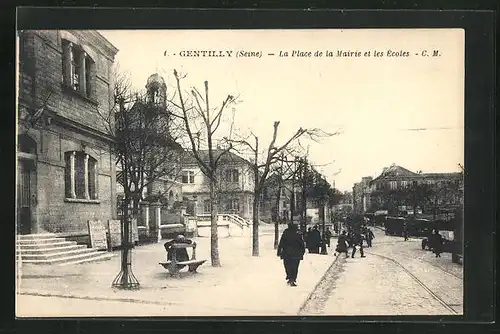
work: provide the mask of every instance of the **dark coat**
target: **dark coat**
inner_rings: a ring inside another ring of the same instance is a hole
[[[431,247],[436,250],[441,250],[443,246],[443,239],[441,235],[439,234],[432,234],[430,241],[431,241]]]
[[[167,252],[167,260],[172,260],[173,258],[173,249],[171,246],[174,244],[179,244],[183,243],[188,244],[192,244],[192,241],[188,239],[181,240],[183,241],[172,240],[165,243],[164,246]],[[177,262],[187,261],[189,260],[189,256],[186,248],[179,248],[181,249],[176,249],[176,258]]]
[[[340,253],[345,252],[347,252],[348,248],[348,247],[347,237],[343,235],[340,236],[339,237],[337,243],[336,251]]]
[[[288,228],[284,230],[279,243],[277,251],[277,255],[281,257],[281,259],[297,259],[302,260],[305,252],[304,242],[301,235],[294,229]]]
[[[351,240],[352,244],[352,245],[356,245],[361,246],[363,241],[363,236],[359,233],[354,233]]]
[[[321,238],[321,234],[318,229],[313,229],[310,233],[308,243],[308,248],[318,248],[321,244],[322,239]]]

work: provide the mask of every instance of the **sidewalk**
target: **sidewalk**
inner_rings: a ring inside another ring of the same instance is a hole
[[[20,295],[17,316],[31,316],[42,315],[63,317],[91,315],[100,316],[115,316],[135,314],[139,316],[187,316],[206,315],[221,316],[296,315],[304,302],[335,259],[332,254],[326,255],[306,254],[299,268],[298,287],[287,287],[282,261],[276,256],[276,252],[273,248],[273,235],[265,233],[260,237],[260,257],[251,257],[251,237],[241,237],[223,238],[219,239],[219,250],[222,266],[218,268],[210,266],[210,257],[209,238],[197,238],[197,259],[207,259],[206,263],[198,268],[198,274],[184,274],[179,278],[170,277],[165,269],[157,263],[165,259],[163,243],[136,247],[133,251],[133,272],[141,284],[140,291],[126,291],[111,289],[111,283],[120,270],[120,254],[116,252],[117,256],[108,261],[71,266],[53,267],[23,265],[20,286]],[[27,295],[72,298],[75,308],[68,299],[56,298],[38,298],[36,309],[25,302]],[[139,309],[137,303],[146,306],[139,312],[133,312],[127,308]],[[76,306],[77,301],[92,301],[81,307]],[[122,302],[119,307],[110,307],[110,302]],[[50,299],[50,303],[45,306],[41,301]],[[89,305],[94,305],[89,311]]]

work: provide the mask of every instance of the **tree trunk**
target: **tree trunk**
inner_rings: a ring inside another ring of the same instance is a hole
[[[211,262],[212,266],[217,267],[221,266],[219,255],[218,246],[218,229],[217,225],[218,221],[218,201],[214,183],[216,182],[210,179],[210,191],[211,213]]]
[[[256,193],[254,194],[253,203],[253,216],[252,221],[253,225],[252,230],[252,256],[259,256],[259,208],[259,200],[260,196]]]

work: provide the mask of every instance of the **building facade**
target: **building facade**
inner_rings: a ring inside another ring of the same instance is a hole
[[[225,153],[219,161],[218,176],[218,183],[217,188],[220,195],[219,202],[219,213],[236,214],[248,220],[252,220],[253,206],[254,178],[250,163],[246,160],[233,153]],[[199,215],[208,215],[211,211],[211,207],[209,185],[209,179],[204,175],[199,167],[197,162],[192,154],[186,154],[183,160],[182,172],[180,178],[184,200],[188,205],[188,213]],[[199,151],[201,156],[208,162],[208,151]],[[221,154],[222,150],[216,149],[213,154],[217,157]]]
[[[67,236],[88,235],[87,221],[113,219],[116,215],[116,179],[115,162],[112,151],[113,139],[109,131],[109,127],[99,115],[98,111],[109,112],[113,106],[113,81],[112,68],[117,49],[99,33],[91,30],[79,31],[50,30],[46,31],[19,31],[18,36],[18,106],[17,115],[18,125],[17,148],[17,233],[24,234],[51,232]]]
[[[374,212],[378,210],[385,210],[392,214],[403,212],[412,212],[416,209],[418,213],[437,215],[446,212],[451,212],[463,205],[463,174],[458,172],[454,173],[433,173],[413,172],[403,167],[394,164],[384,168],[379,176],[367,183],[370,178],[365,178],[353,187],[353,195],[355,211],[359,213]]]
[[[372,177],[363,177],[361,182],[355,183],[353,187],[352,196],[352,207],[354,213],[359,214],[367,211],[371,206],[371,183],[373,179]]]

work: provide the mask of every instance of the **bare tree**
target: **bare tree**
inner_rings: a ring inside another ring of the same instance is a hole
[[[217,188],[219,175],[218,170],[222,158],[231,150],[232,146],[230,145],[221,150],[216,149],[215,135],[221,124],[223,114],[229,105],[234,104],[236,100],[233,95],[227,95],[219,107],[215,109],[211,108],[209,98],[209,88],[208,81],[204,81],[204,96],[195,88],[191,89],[190,98],[186,98],[183,94],[183,90],[181,86],[181,81],[184,77],[174,70],[174,76],[176,80],[177,96],[178,102],[172,101],[181,113],[178,117],[182,120],[189,139],[190,146],[190,150],[198,165],[203,174],[209,179],[209,189],[211,208],[211,265],[217,267],[221,265],[218,248],[218,238],[217,227],[219,198]],[[200,148],[200,136],[206,140],[207,149],[205,154]]]
[[[171,112],[166,104],[153,100],[150,95],[139,92],[134,92],[126,74],[115,72],[114,76],[114,95],[113,104],[106,110],[96,107],[95,112],[99,117],[102,126],[115,141],[112,151],[116,158],[117,172],[117,182],[123,187],[124,197],[120,206],[122,213],[121,221],[123,234],[121,270],[112,285],[122,288],[132,288],[139,285],[129,266],[132,244],[130,237],[130,219],[138,216],[139,203],[143,198],[144,191],[155,182],[167,183],[171,187],[180,170],[180,161],[183,151],[182,147],[176,142],[183,135],[176,123],[172,121]]]
[[[116,144],[113,151],[116,156],[117,168],[117,182],[123,186],[126,202],[132,204],[133,216],[138,214],[139,201],[144,199],[143,194],[147,188],[156,182],[166,183],[169,189],[180,172],[183,147],[177,142],[182,139],[183,133],[182,129],[173,117],[170,109],[166,103],[158,103],[142,92],[133,92],[127,75],[123,73],[116,73],[114,80],[114,104],[110,110],[96,110],[108,131],[115,138]]]
[[[279,145],[276,143],[280,121],[275,121],[273,125],[273,131],[272,138],[261,160],[259,154],[260,153],[259,138],[252,132],[253,144],[248,139],[240,140],[226,140],[231,144],[238,144],[250,150],[253,155],[252,168],[254,176],[253,216],[252,223],[253,223],[252,248],[252,256],[259,256],[259,239],[258,235],[259,231],[260,211],[260,197],[264,188],[265,184],[273,165],[279,161],[280,154],[301,137],[305,135],[316,141],[321,137],[332,135],[318,129],[306,129],[300,128],[287,140],[283,144]]]
[[[279,209],[283,196],[290,201],[290,216],[286,218],[293,219],[293,212],[294,208],[293,204],[294,196],[294,181],[297,177],[298,171],[297,165],[295,160],[289,160],[285,152],[282,152],[279,157],[278,161],[274,165],[272,172],[266,183],[265,187],[269,190],[270,195],[274,196],[275,206],[277,212],[277,216],[274,220],[274,249],[277,249],[279,241],[279,220],[280,216]],[[284,150],[289,154],[294,154],[289,150]],[[287,196],[288,192],[292,196]],[[292,181],[290,185],[290,181]]]

